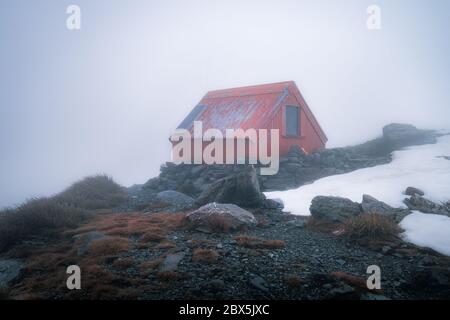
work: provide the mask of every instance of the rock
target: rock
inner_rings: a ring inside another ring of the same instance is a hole
[[[359,215],[361,212],[361,205],[346,198],[326,196],[316,196],[311,203],[310,210],[312,217],[319,219],[323,219],[328,220],[334,222],[342,222],[347,219]]]
[[[172,254],[168,254],[165,258],[160,267],[160,271],[173,271],[177,269],[178,265],[187,253],[183,252],[179,252]]]
[[[361,205],[363,213],[372,214],[379,214],[391,217],[397,222],[400,222],[406,215],[410,214],[410,210],[399,208],[394,208],[383,202],[378,200],[370,195],[364,194]]]
[[[294,228],[303,228],[306,224],[307,220],[305,219],[295,219],[293,220],[287,221],[286,223],[289,227]]]
[[[220,231],[219,229],[227,229],[222,231],[233,230],[239,229],[246,226],[252,226],[256,225],[257,221],[253,215],[253,214],[233,204],[225,204],[211,203],[201,207],[197,210],[187,215],[186,218],[190,226],[202,231],[211,232]]]
[[[424,213],[429,213],[445,215],[449,216],[450,212],[446,206],[444,205],[437,204],[421,196],[417,195],[414,195],[409,198],[404,199],[404,201],[403,201],[410,210],[417,210]]]
[[[23,268],[23,264],[17,260],[11,259],[7,259],[3,260],[0,260],[0,288],[4,288],[8,287],[11,282],[18,276],[20,272]]]
[[[358,293],[354,288],[347,284],[342,282],[338,282],[335,287],[334,287],[330,290],[328,295],[328,299],[335,300],[350,300],[359,299],[360,295]]]
[[[361,206],[363,213],[372,214],[377,213],[392,218],[395,222],[399,223],[405,216],[411,213],[410,210],[402,208],[396,208],[392,207],[385,203],[369,195],[364,194]]]
[[[211,291],[216,292],[223,291],[225,288],[225,284],[223,280],[219,279],[214,279],[210,281],[206,284],[206,287]]]
[[[264,279],[259,276],[254,275],[249,281],[250,284],[255,288],[267,293],[269,292],[269,289],[267,287],[267,283]]]
[[[390,251],[391,251],[392,248],[389,246],[383,246],[382,249],[382,253],[385,254],[386,254]]]
[[[83,255],[89,250],[91,243],[95,240],[103,239],[107,237],[103,232],[96,231],[92,231],[79,235],[77,235],[73,237],[78,243],[77,255],[79,255],[79,256]]]
[[[217,202],[218,203],[230,203],[245,207],[262,207],[265,201],[265,197],[262,193],[260,189],[256,171],[252,166],[251,168],[241,173],[220,179],[215,182],[200,194],[196,201],[197,205],[203,205],[207,203]]]
[[[277,199],[266,199],[264,202],[263,207],[267,209],[280,209],[280,210],[284,208],[284,205],[282,201],[277,201]]]
[[[394,210],[394,208],[381,201],[380,201],[369,195],[365,194],[363,196],[361,205],[363,213],[370,213],[368,214],[376,213],[385,215],[388,214],[392,214]]]
[[[406,124],[393,123],[388,125],[383,128],[383,138],[388,148],[392,150],[395,150],[403,147],[428,143],[435,143],[436,140],[432,131],[420,130],[413,126],[414,125]]]
[[[172,208],[172,209],[179,210],[184,210],[192,208],[194,206],[195,200],[191,197],[184,194],[183,193],[171,190],[167,190],[165,191],[159,192],[156,197],[158,201],[169,204]]]
[[[421,190],[417,188],[413,187],[407,187],[404,193],[406,195],[413,196],[415,195],[424,196],[425,193]]]

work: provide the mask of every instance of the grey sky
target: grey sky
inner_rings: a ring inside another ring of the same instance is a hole
[[[53,194],[86,175],[105,171],[124,185],[143,182],[158,173],[159,165],[170,158],[168,135],[208,90],[289,80],[296,82],[329,138],[329,146],[340,146],[363,141],[379,134],[382,126],[390,122],[408,122],[425,128],[450,128],[450,36],[450,1],[298,1],[196,1],[111,1],[102,0],[42,1],[4,0],[0,4],[0,207],[19,203],[28,197]],[[79,32],[66,30],[66,9],[69,4],[78,4],[82,11],[82,28]],[[366,27],[366,8],[372,4],[380,5],[382,12],[382,31],[369,31]]]

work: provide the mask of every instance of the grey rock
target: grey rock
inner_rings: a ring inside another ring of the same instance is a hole
[[[417,210],[424,213],[429,213],[445,215],[449,216],[450,215],[450,211],[448,210],[447,206],[439,204],[437,204],[430,200],[418,195],[414,195],[409,198],[404,199],[404,201],[403,201],[410,210]]]
[[[92,231],[83,234],[74,236],[74,240],[79,241],[79,245],[77,251],[77,255],[81,256],[85,254],[89,249],[93,241],[103,239],[107,237],[103,232],[96,231]]]
[[[287,221],[286,223],[289,227],[296,228],[301,228],[305,227],[307,220],[305,219],[295,219],[293,220]]]
[[[409,186],[411,187],[407,187],[404,193],[406,195],[413,196],[415,195],[424,196],[425,194],[422,190],[414,187]]]
[[[188,214],[186,218],[190,226],[202,231],[209,232],[213,232],[218,231],[218,223],[226,225],[230,231],[238,229],[247,226],[252,226],[256,225],[257,221],[252,213],[233,204],[225,204],[211,203],[201,207],[195,211]]]
[[[392,248],[389,246],[383,246],[382,249],[382,253],[385,254],[389,253],[390,252]]]
[[[17,277],[24,266],[23,265],[20,261],[13,259],[6,259],[4,260],[0,260],[0,288],[4,288],[8,287],[11,282]]]
[[[364,213],[370,213],[368,214],[376,213],[385,215],[392,214],[393,214],[394,210],[394,208],[381,201],[378,200],[370,195],[364,194],[362,200],[361,206]]]
[[[269,292],[269,289],[267,287],[267,283],[264,279],[259,276],[253,276],[249,281],[250,284],[255,288],[267,293]]]
[[[187,254],[184,252],[179,252],[172,254],[168,254],[165,258],[160,267],[160,271],[173,271],[177,269],[178,265],[185,256]]]
[[[395,222],[399,222],[407,215],[411,212],[407,209],[398,208],[394,208],[383,202],[378,200],[370,195],[364,194],[361,205],[363,213],[372,214],[379,214],[391,217]]]
[[[261,192],[257,176],[256,171],[253,167],[251,167],[245,171],[235,175],[220,179],[215,182],[208,188],[202,192],[196,200],[197,205],[203,205],[207,203],[217,202],[218,203],[230,203],[245,207],[262,207],[265,201],[265,197]]]
[[[194,206],[195,200],[191,197],[184,194],[180,192],[171,190],[167,190],[165,191],[159,192],[156,197],[158,201],[169,204],[171,206],[175,209],[183,210],[192,208]]]
[[[346,198],[326,196],[316,196],[311,203],[310,210],[312,217],[319,219],[323,219],[328,220],[334,222],[342,222],[347,219],[359,215],[361,212],[361,205]]]

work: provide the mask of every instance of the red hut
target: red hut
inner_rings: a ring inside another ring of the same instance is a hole
[[[226,129],[279,129],[279,152],[280,156],[286,155],[292,145],[299,145],[307,154],[319,149],[324,148],[327,141],[327,137],[317,121],[296,85],[293,81],[284,82],[211,91],[206,94],[199,103],[182,122],[178,128],[193,131],[194,121],[202,121],[203,131],[213,128],[225,132]]]

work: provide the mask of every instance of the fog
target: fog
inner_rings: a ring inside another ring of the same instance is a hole
[[[450,1],[338,1],[229,1],[162,1],[123,1],[99,0],[43,1],[3,0],[0,5],[0,207],[17,204],[29,197],[51,195],[86,175],[107,172],[123,185],[141,183],[158,174],[160,164],[170,159],[169,135],[208,90],[290,80],[294,80],[329,138],[329,147],[358,143],[381,134],[382,125],[392,122],[403,122],[426,128],[450,128],[450,37]],[[71,3],[81,7],[81,30],[69,31],[66,27],[66,9]],[[366,8],[375,3],[381,7],[381,30],[368,30]]]

